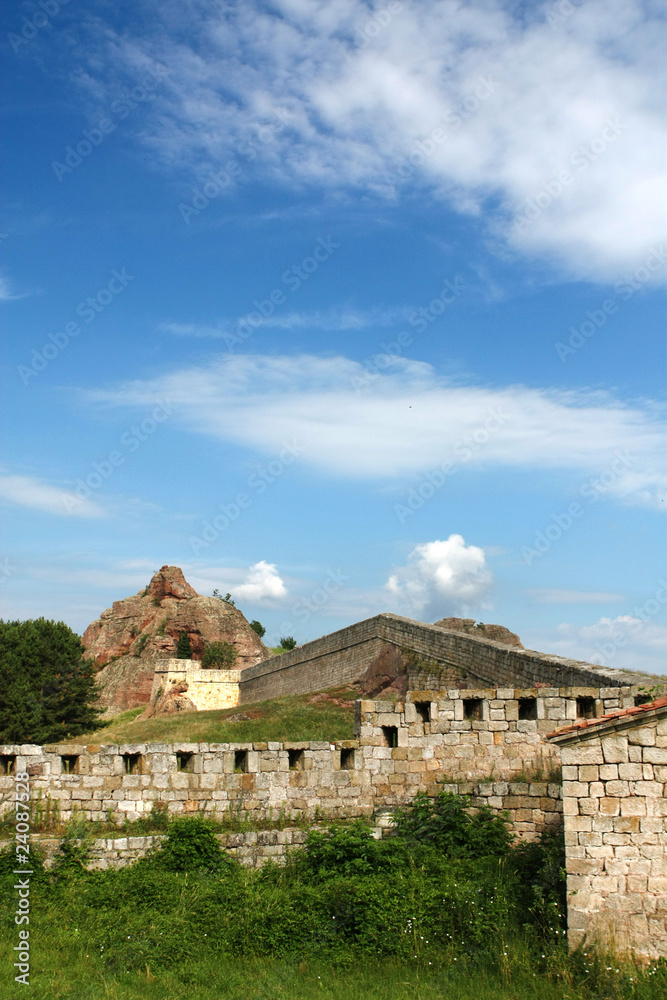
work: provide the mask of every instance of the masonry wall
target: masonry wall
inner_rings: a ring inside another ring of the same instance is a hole
[[[425,660],[437,664],[437,671],[429,675],[413,676],[414,683],[429,687],[533,687],[537,685],[611,687],[633,684],[633,677],[627,673],[583,662],[512,647],[483,638],[483,629],[478,637],[388,614],[381,614],[333,633],[243,670],[240,688],[240,703],[323,689],[348,683],[359,678],[387,644],[409,650]],[[635,675],[634,684],[645,680],[642,675]]]
[[[224,709],[236,706],[239,702],[239,682],[242,670],[222,670],[202,669],[196,660],[166,659],[156,663],[152,689],[149,705],[153,707],[162,695],[168,695],[172,688],[187,684],[186,694],[197,710]]]
[[[566,840],[569,944],[573,949],[585,940],[623,952],[634,947],[639,955],[652,958],[667,957],[667,713],[643,718],[639,725],[634,719],[600,724],[592,731],[556,738],[562,754],[564,823]]]

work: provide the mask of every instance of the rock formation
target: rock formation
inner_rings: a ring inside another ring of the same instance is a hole
[[[435,625],[449,630],[460,631],[477,638],[489,640],[520,648],[524,648],[518,636],[503,626],[494,624],[475,623],[475,619],[465,619],[451,617],[435,621]]]
[[[149,703],[155,660],[175,657],[179,634],[184,632],[188,635],[193,659],[200,660],[207,642],[224,641],[233,645],[239,653],[235,668],[244,669],[272,655],[249,625],[242,612],[232,605],[218,598],[201,596],[187,583],[180,568],[164,565],[153,577],[148,586],[138,594],[116,602],[86,629],[82,640],[88,656],[101,668],[96,681],[102,692],[101,702],[106,706],[106,714],[113,714]]]

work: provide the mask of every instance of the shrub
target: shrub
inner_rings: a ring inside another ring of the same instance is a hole
[[[238,656],[238,651],[231,643],[218,641],[209,643],[205,649],[202,658],[202,667],[208,669],[228,669],[233,668],[236,663]]]
[[[452,858],[475,858],[492,856],[501,857],[507,853],[512,837],[503,817],[495,813],[486,805],[471,813],[469,800],[462,796],[442,791],[435,799],[422,792],[416,796],[411,807],[397,811],[393,835],[400,838],[413,847],[432,847]]]
[[[260,639],[265,635],[266,631],[265,627],[257,620],[253,620],[250,624],[250,628],[258,635]]]
[[[192,655],[192,651],[189,637],[186,631],[181,631],[179,634],[176,653],[178,659],[191,659]]]
[[[294,637],[290,636],[286,637],[280,637],[280,647],[286,650],[290,650],[296,647],[297,643]]]
[[[169,823],[167,829],[167,836],[160,849],[154,856],[154,862],[173,872],[199,871],[217,871],[224,868],[234,867],[234,862],[225,854],[215,836],[211,821],[199,818],[178,818]]]

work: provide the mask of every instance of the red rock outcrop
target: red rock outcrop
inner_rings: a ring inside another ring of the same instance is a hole
[[[82,641],[88,656],[100,666],[97,681],[102,693],[101,701],[107,708],[106,714],[113,714],[149,703],[155,660],[175,657],[179,636],[183,631],[188,635],[193,659],[200,660],[206,644],[213,641],[224,641],[234,645],[238,654],[236,668],[243,669],[272,655],[252,629],[239,609],[218,598],[200,596],[187,582],[179,567],[163,566],[140,593],[116,602],[85,630]]]
[[[503,626],[494,624],[476,623],[474,619],[463,619],[451,617],[435,621],[435,625],[446,629],[464,632],[473,637],[494,641],[520,648],[524,648],[518,636]]]

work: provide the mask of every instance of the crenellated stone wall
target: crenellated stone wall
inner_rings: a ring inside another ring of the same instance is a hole
[[[497,809],[507,809],[515,831],[526,837],[559,822],[560,798],[557,749],[545,741],[545,733],[576,719],[578,708],[599,713],[633,703],[637,688],[532,688],[528,689],[471,688],[409,693],[406,702],[357,701],[354,740],[340,742],[199,744],[168,744],[0,746],[1,764],[8,773],[0,776],[0,809],[11,808],[14,771],[28,771],[33,801],[38,797],[57,803],[63,821],[82,813],[90,820],[122,822],[146,815],[156,803],[166,803],[169,813],[223,816],[231,812],[264,822],[281,814],[312,819],[366,817],[410,803],[416,792],[445,789],[470,794]]]

